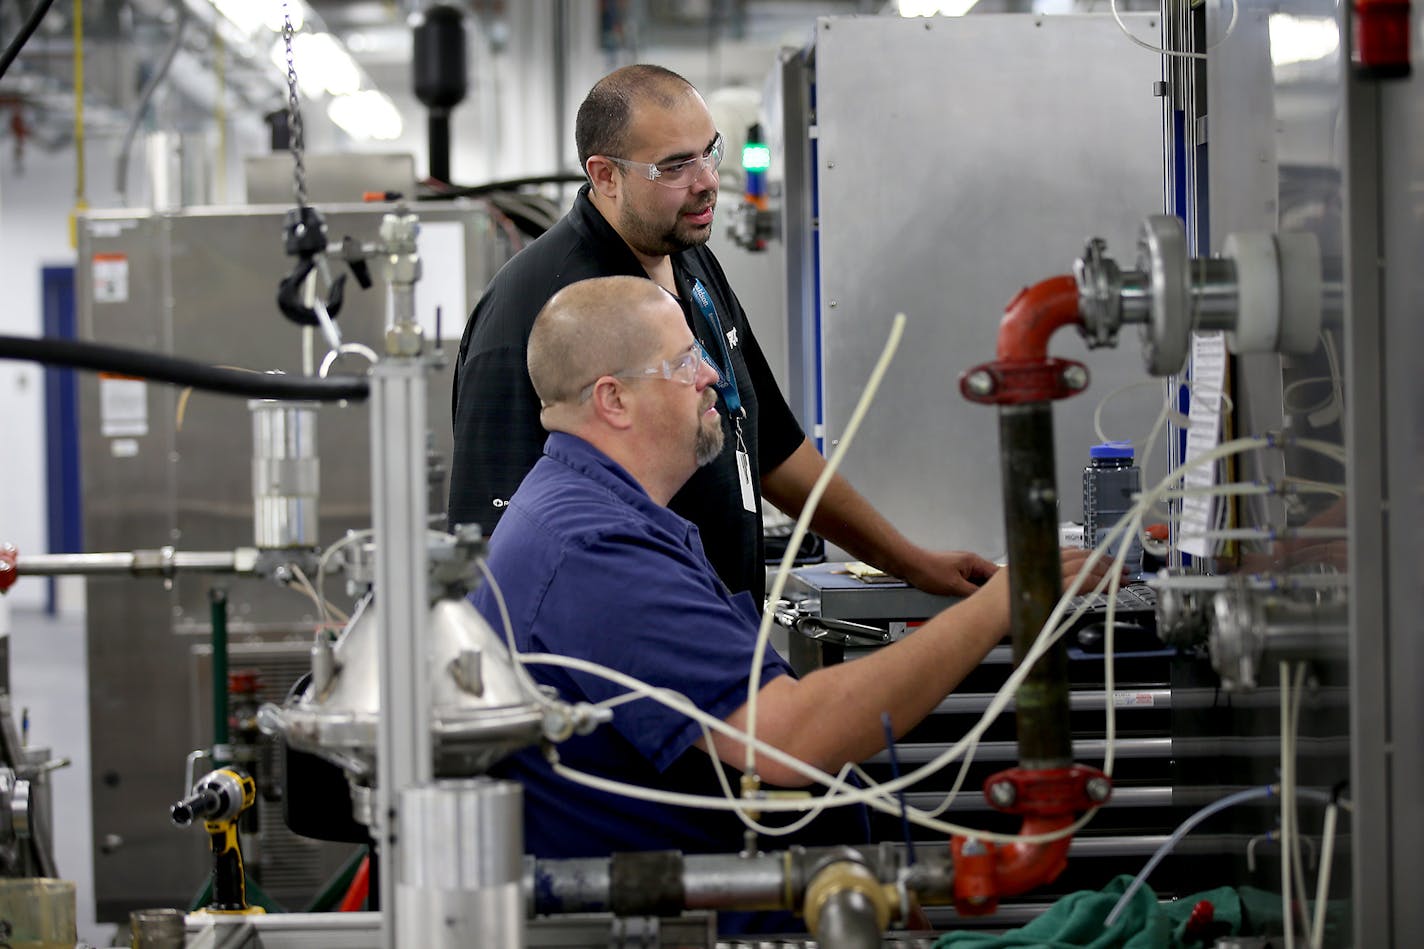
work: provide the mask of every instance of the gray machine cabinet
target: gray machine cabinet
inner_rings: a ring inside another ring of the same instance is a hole
[[[1119,262],[1132,264],[1140,221],[1162,209],[1162,112],[1152,84],[1160,76],[1157,56],[1131,45],[1107,16],[983,15],[927,20],[878,16],[821,19],[815,46],[816,174],[819,204],[820,358],[825,449],[829,454],[841,436],[899,311],[909,317],[901,347],[841,470],[877,507],[918,542],[1002,556],[1004,549],[996,410],[966,402],[957,390],[960,373],[995,356],[998,322],[1020,288],[1069,271],[1089,236],[1102,236]],[[1085,362],[1093,376],[1090,390],[1055,407],[1058,475],[1063,520],[1081,518],[1079,475],[1093,442],[1093,406],[1119,385],[1145,383],[1107,403],[1103,421],[1109,437],[1145,438],[1161,405],[1163,385],[1148,382],[1135,332],[1125,333],[1118,348],[1089,353],[1076,333],[1062,330],[1051,343],[1051,354]],[[1134,14],[1128,23],[1140,36],[1156,36],[1156,17]],[[1145,476],[1163,472],[1166,452],[1160,440]]]
[[[305,667],[316,616],[309,599],[264,580],[182,574],[168,589],[157,579],[90,578],[87,603],[95,880],[99,919],[122,920],[132,908],[187,905],[211,871],[204,832],[172,826],[168,807],[183,794],[185,755],[212,742],[209,589],[220,585],[228,592],[233,670],[251,668],[261,673],[263,700],[279,700]],[[93,212],[80,220],[79,332],[87,339],[223,365],[296,373],[302,371],[302,329],[282,318],[275,304],[277,284],[295,263],[282,250],[284,206],[173,212]],[[252,425],[246,399],[147,383],[138,397],[101,403],[103,379],[81,375],[82,463],[85,543],[89,551],[124,551],[172,546],[181,551],[224,551],[252,544]],[[330,544],[348,530],[370,527],[368,405],[323,406],[318,417],[321,476],[321,544]],[[286,832],[278,803],[264,799],[258,804],[261,832],[244,841],[250,869],[263,888],[290,908],[301,908],[351,847],[320,846]],[[423,224],[445,220],[463,225],[466,296],[461,313],[445,315],[446,327],[457,329],[502,256],[486,215],[473,204],[417,207]],[[386,287],[375,266],[376,286],[362,292],[349,277],[345,305],[337,321],[345,339],[381,349]],[[383,205],[323,207],[331,239],[377,240]],[[428,415],[434,449],[450,457],[450,367],[431,375]],[[340,580],[326,584],[328,598],[340,598]],[[443,511],[444,488],[432,492]]]

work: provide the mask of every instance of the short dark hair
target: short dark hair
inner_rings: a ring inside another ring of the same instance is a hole
[[[650,64],[636,64],[615,70],[595,84],[579,107],[576,117],[575,140],[581,170],[586,171],[588,158],[594,155],[623,156],[627,146],[627,135],[635,105],[640,101],[651,100],[660,107],[671,108],[677,104],[679,94],[693,86],[684,77],[666,68]]]

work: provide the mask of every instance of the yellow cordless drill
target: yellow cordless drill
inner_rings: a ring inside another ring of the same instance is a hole
[[[246,882],[238,834],[238,822],[240,815],[253,805],[256,796],[254,779],[242,772],[228,767],[212,771],[197,781],[189,797],[173,805],[171,813],[174,824],[186,826],[201,818],[209,835],[214,860],[212,901],[205,911],[212,913],[237,914],[257,914],[265,912],[262,908],[248,905],[246,897]]]

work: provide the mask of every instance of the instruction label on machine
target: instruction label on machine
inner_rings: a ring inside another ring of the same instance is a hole
[[[129,261],[127,255],[120,253],[97,253],[92,256],[93,299],[97,303],[119,303],[129,301]]]
[[[1191,494],[1193,489],[1206,489],[1215,485],[1217,464],[1191,465],[1192,461],[1217,447],[1220,439],[1221,409],[1227,362],[1225,339],[1222,333],[1193,333],[1191,360],[1191,396],[1185,454],[1186,469],[1182,486],[1189,495],[1182,500],[1179,539],[1179,548],[1192,556],[1205,557],[1212,555],[1214,543],[1207,535],[1214,525],[1215,497],[1209,493]]]
[[[101,434],[105,437],[129,437],[142,436],[148,434],[147,387],[145,381],[119,376],[101,374],[99,383]]]

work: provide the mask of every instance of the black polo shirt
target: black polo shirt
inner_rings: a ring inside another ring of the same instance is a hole
[[[582,279],[614,275],[647,276],[634,254],[591,202],[585,184],[567,215],[500,269],[476,306],[461,340],[453,394],[454,444],[449,503],[449,523],[479,523],[488,537],[523,477],[540,457],[547,435],[539,421],[539,402],[527,375],[526,344],[537,313],[556,291]],[[757,476],[782,464],[805,438],[778,387],[741,307],[712,251],[701,245],[671,256],[680,301],[693,334],[720,363],[722,350],[710,325],[692,299],[693,279],[699,280],[709,293],[728,343],[746,419],[742,422],[742,436]],[[668,506],[698,526],[708,558],[732,593],[748,589],[759,602],[765,593],[759,478],[754,481],[757,511],[744,511],[734,455],[735,433],[722,399],[718,398],[726,444],[716,460],[698,470]]]

